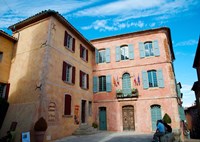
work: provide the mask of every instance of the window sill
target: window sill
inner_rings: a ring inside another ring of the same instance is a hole
[[[161,89],[159,87],[149,87],[148,90],[154,90]]]
[[[81,87],[81,89],[86,90],[88,90],[88,88],[85,88]]]
[[[89,62],[87,60],[82,57],[79,57],[85,62]]]
[[[65,81],[63,82],[70,85],[74,85],[74,84],[70,82]]]
[[[75,53],[72,49],[67,47],[66,45],[65,48],[69,51],[73,53]]]
[[[72,118],[74,116],[72,115],[62,115],[62,117],[68,118]]]

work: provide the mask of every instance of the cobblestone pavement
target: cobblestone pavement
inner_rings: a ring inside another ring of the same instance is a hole
[[[131,132],[99,132],[99,133],[91,135],[75,136],[71,136],[58,140],[54,141],[57,142],[151,142],[153,134],[138,134]]]

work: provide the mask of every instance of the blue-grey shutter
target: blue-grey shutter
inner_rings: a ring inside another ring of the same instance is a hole
[[[93,79],[93,91],[94,93],[98,92],[98,77],[94,76]]]
[[[97,49],[95,49],[95,60],[98,65],[99,62],[99,53]]]
[[[115,51],[116,55],[116,62],[120,61],[121,59],[121,55],[120,46],[117,46],[116,49],[116,53]]]
[[[106,62],[109,63],[110,61],[110,48],[106,48],[106,54],[105,52],[106,56]]]
[[[178,106],[179,115],[180,119],[184,121],[185,120],[186,120],[184,109],[182,106]]]
[[[163,88],[164,88],[164,83],[163,74],[161,69],[160,69],[158,70],[157,71],[157,75],[158,87]]]
[[[152,126],[152,130],[155,131],[156,130],[156,126],[157,120],[163,119],[162,118],[161,113],[161,109],[159,105],[155,105],[151,107],[151,114]]]
[[[158,42],[158,40],[154,40],[153,43],[153,47],[154,55],[156,56],[160,56],[160,52]]]
[[[133,44],[129,44],[131,45],[128,45],[129,51],[129,59],[134,59],[134,49]]]
[[[177,84],[177,89],[178,97],[181,98],[181,95],[180,86],[181,85]]]
[[[147,71],[142,71],[142,79],[143,87],[144,89],[148,89],[149,88],[149,84],[148,79]]]
[[[107,75],[106,78],[106,90],[107,92],[111,92],[112,88],[111,90],[111,75]]]
[[[140,58],[144,58],[145,57],[145,53],[144,44],[143,42],[139,42],[139,46],[140,54]]]

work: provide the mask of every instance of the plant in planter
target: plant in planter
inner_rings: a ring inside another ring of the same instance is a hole
[[[93,128],[98,128],[98,124],[95,122],[93,122],[92,125]]]
[[[47,127],[47,123],[46,120],[42,117],[40,117],[36,122],[34,126],[35,136],[35,138],[36,142],[43,142],[44,136],[48,126]]]
[[[122,90],[123,89],[117,89],[116,91],[117,97],[121,97],[123,93]]]
[[[136,93],[137,93],[137,89],[136,88],[132,88],[131,91],[133,94]]]

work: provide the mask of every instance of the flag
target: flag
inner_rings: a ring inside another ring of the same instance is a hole
[[[113,77],[113,83],[116,88],[117,85],[116,80],[114,75]]]
[[[137,84],[136,77],[134,77],[134,83],[136,87]]]
[[[137,80],[139,86],[140,84],[140,78],[138,73],[138,79],[137,77],[138,82]]]
[[[119,85],[119,79],[117,75],[117,85]]]

